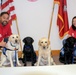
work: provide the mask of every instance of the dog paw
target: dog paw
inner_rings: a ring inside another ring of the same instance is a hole
[[[4,68],[6,66],[0,66],[0,68]]]
[[[56,65],[55,62],[52,62],[51,65]]]
[[[24,66],[27,66],[25,63]]]
[[[19,62],[18,65],[18,66],[22,66]]]
[[[14,67],[12,64],[11,67]]]
[[[54,65],[56,65],[55,61],[53,64]]]
[[[34,66],[34,64],[31,65]]]
[[[37,66],[37,63],[35,63],[34,66]]]

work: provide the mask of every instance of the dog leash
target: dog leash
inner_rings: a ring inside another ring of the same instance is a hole
[[[15,68],[17,64],[17,60],[16,56],[17,58],[16,51],[17,50],[15,45],[12,45],[11,41],[10,43],[12,47],[15,47],[14,51],[15,49],[15,60],[14,64]]]
[[[14,47],[15,47],[14,51],[15,49],[15,60],[14,64],[15,68],[17,64],[17,60],[16,56],[17,58],[16,50],[19,50],[17,49],[16,48],[17,47],[10,42],[11,46]]]
[[[16,56],[17,58],[16,49],[15,52],[15,60],[14,64],[15,68],[17,64],[17,60]]]

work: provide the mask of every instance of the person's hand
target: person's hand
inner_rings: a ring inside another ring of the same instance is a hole
[[[0,42],[0,46],[5,47],[6,46],[6,42],[2,41]]]

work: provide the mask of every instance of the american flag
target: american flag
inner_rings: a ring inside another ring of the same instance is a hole
[[[3,12],[7,11],[10,15],[9,22],[12,26],[12,21],[15,20],[17,30],[19,37],[20,35],[18,25],[17,18],[15,12],[14,1],[12,0],[0,0],[0,13]],[[21,40],[20,42],[20,46],[21,50],[22,50]]]
[[[14,4],[13,1],[14,0],[0,0],[0,13],[3,12],[7,11],[10,15],[9,21],[12,25],[12,21],[16,19],[16,14],[14,13],[15,9],[14,5],[12,4]]]

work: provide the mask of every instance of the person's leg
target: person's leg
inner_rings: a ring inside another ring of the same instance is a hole
[[[72,63],[74,63],[74,57],[76,57],[76,42],[73,49],[72,58]]]

